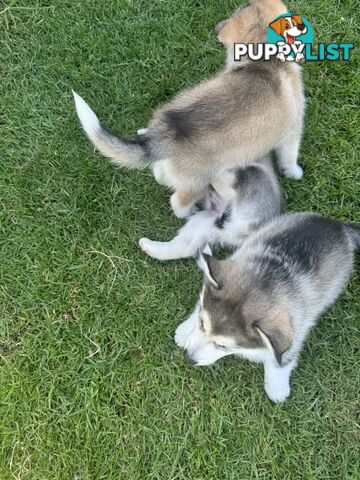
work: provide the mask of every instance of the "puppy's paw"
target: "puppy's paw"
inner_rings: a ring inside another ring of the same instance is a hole
[[[176,345],[181,348],[185,348],[187,339],[194,328],[194,323],[188,319],[182,323],[178,326],[175,332],[174,340]]]
[[[147,238],[141,238],[139,241],[139,245],[142,251],[146,253],[148,255],[152,257],[154,256],[154,250],[153,246],[155,242]]]
[[[182,256],[173,251],[169,246],[170,242],[163,242],[153,241],[147,238],[141,238],[139,241],[139,246],[146,254],[155,259],[162,261],[170,260],[178,258],[182,258]]]
[[[171,197],[170,203],[173,211],[175,215],[179,218],[186,218],[190,216],[191,215],[193,206],[191,205],[183,206],[179,204],[178,198],[176,193],[174,193]]]
[[[299,180],[303,178],[303,169],[298,165],[296,165],[290,168],[285,168],[283,171],[284,175],[288,178]]]
[[[139,129],[137,132],[138,135],[144,135],[148,132],[148,128],[142,128],[144,129]]]
[[[291,388],[290,390],[290,385],[287,383],[265,383],[264,387],[267,395],[270,400],[275,403],[279,403],[285,401],[288,397],[290,394]]]

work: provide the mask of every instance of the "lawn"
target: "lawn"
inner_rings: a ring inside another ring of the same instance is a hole
[[[182,224],[170,212],[167,192],[146,172],[131,172],[115,168],[93,150],[80,128],[72,106],[71,87],[81,94],[110,128],[125,135],[147,125],[153,109],[184,88],[214,74],[224,64],[224,54],[213,33],[213,26],[239,6],[237,1],[155,0],[13,0],[0,3],[0,202],[1,261],[0,278],[0,480],[253,480],[358,480],[360,476],[359,453],[359,355],[360,279],[359,260],[348,288],[310,336],[292,380],[292,395],[286,403],[274,406],[264,395],[262,367],[230,357],[207,369],[188,366],[172,340],[174,329],[190,313],[200,288],[201,276],[192,260],[162,264],[142,255],[136,243],[141,236],[167,239]],[[302,182],[282,179],[289,211],[311,210],[340,219],[360,221],[360,59],[355,49],[350,62],[307,63],[303,68],[308,105],[301,161],[306,174]],[[292,0],[289,7],[310,19],[320,42],[360,42],[360,8],[357,0]]]

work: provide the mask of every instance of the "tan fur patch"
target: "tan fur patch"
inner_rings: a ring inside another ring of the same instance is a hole
[[[255,327],[263,340],[266,347],[269,347],[263,337],[265,335],[274,352],[276,358],[281,364],[281,358],[284,352],[285,352],[291,347],[293,336],[293,331],[288,313],[283,310],[275,310],[277,309],[271,311],[268,317],[258,322]]]

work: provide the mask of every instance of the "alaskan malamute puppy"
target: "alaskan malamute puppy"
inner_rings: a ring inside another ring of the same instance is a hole
[[[158,182],[167,186],[175,192],[170,200],[176,216],[187,217],[193,205],[205,195],[209,186],[221,170],[237,166],[248,166],[275,148],[280,168],[287,177],[302,178],[302,170],[297,163],[297,159],[302,132],[305,102],[300,67],[293,63],[274,60],[253,62],[248,59],[234,63],[234,43],[265,43],[270,22],[288,10],[281,0],[252,0],[248,6],[237,10],[231,18],[218,24],[216,31],[219,39],[227,48],[227,67],[222,73],[177,96],[172,102],[156,111],[147,129],[131,138],[125,139],[116,136],[103,127],[94,113],[81,97],[74,93],[77,112],[86,134],[100,152],[111,159],[114,163],[132,168],[151,167]]]
[[[194,255],[203,250],[204,246],[217,244],[224,246],[237,248],[249,234],[257,230],[275,217],[281,214],[282,206],[282,197],[280,187],[270,159],[266,158],[259,162],[247,167],[230,169],[216,178],[209,194],[210,205],[192,216],[174,239],[168,242],[159,242],[143,238],[139,242],[141,249],[152,257],[161,260],[168,260],[189,257]]]
[[[347,224],[308,213],[298,213],[279,217],[245,239],[241,247],[227,260],[219,261],[208,255],[201,255],[200,263],[205,275],[205,282],[199,301],[191,317],[179,326],[175,335],[175,343],[184,349],[187,360],[195,365],[210,365],[223,356],[234,354],[265,365],[265,391],[273,402],[282,402],[290,395],[290,375],[296,364],[305,339],[310,329],[324,310],[335,301],[345,285],[352,270],[355,249],[360,249],[360,224]]]

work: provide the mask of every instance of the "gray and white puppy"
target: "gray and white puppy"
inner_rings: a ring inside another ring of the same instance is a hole
[[[139,242],[141,249],[150,256],[159,260],[169,260],[189,257],[195,255],[207,245],[218,244],[224,246],[237,248],[249,234],[257,230],[275,217],[281,214],[282,206],[282,196],[280,187],[270,159],[266,157],[262,161],[247,167],[231,169],[223,172],[215,180],[208,196],[210,203],[209,207],[194,214],[185,225],[171,241],[165,242],[153,241],[147,238],[142,238]]]
[[[290,374],[297,364],[299,355],[308,332],[325,309],[336,300],[349,278],[352,269],[355,249],[360,249],[360,224],[347,224],[310,213],[298,213],[279,217],[252,235],[246,238],[241,247],[227,260],[219,261],[208,255],[200,256],[200,263],[205,275],[205,283],[198,303],[192,315],[176,329],[175,342],[184,349],[187,360],[196,365],[210,365],[223,356],[233,354],[264,364],[265,390],[272,402],[282,402],[290,395]]]

